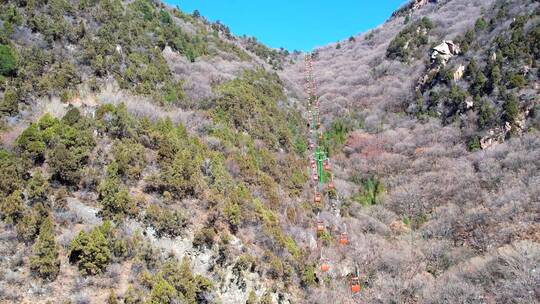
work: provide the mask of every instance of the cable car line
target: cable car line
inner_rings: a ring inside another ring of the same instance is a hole
[[[311,172],[310,184],[314,187],[313,201],[314,207],[318,210],[324,210],[327,204],[339,222],[340,217],[340,211],[341,203],[336,188],[332,167],[328,153],[322,145],[324,137],[323,136],[320,114],[320,101],[317,94],[317,87],[314,79],[313,66],[313,59],[311,53],[305,56],[305,83],[304,88],[308,97],[307,100],[306,124],[309,131],[307,135],[307,140],[309,151],[309,168]],[[350,242],[346,224],[341,225],[341,227],[335,225],[329,227],[330,231],[318,212],[315,227],[315,231],[317,239],[317,245],[320,255],[320,269],[321,273],[328,273],[332,267],[329,259],[323,255],[323,247],[321,243],[321,237],[333,230],[339,234],[336,244],[347,252]],[[358,263],[355,267],[354,273],[348,275],[349,289],[352,297],[360,293],[361,288]]]

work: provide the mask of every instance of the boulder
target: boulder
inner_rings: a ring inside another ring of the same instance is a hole
[[[425,5],[430,1],[426,0],[415,0],[412,4],[412,9],[415,10],[420,8]]]
[[[453,76],[454,81],[458,81],[459,80],[463,77],[465,69],[465,66],[462,64],[460,64],[460,65],[454,73]]]
[[[410,231],[409,227],[402,222],[404,221],[396,220],[392,222],[391,222],[389,226],[392,232],[396,234],[400,234],[407,233]]]
[[[481,149],[487,149],[494,145],[495,144],[504,142],[505,138],[512,127],[511,126],[508,122],[506,122],[504,127],[497,127],[492,129],[488,131],[488,134],[480,139],[480,143]]]
[[[447,63],[448,60],[454,56],[459,54],[460,53],[460,49],[458,45],[454,44],[452,41],[448,40],[444,40],[442,43],[432,48],[431,59],[433,62],[439,59],[441,60],[443,65]]]
[[[473,108],[474,104],[472,97],[469,96],[465,101],[466,105],[466,108],[469,109]]]
[[[492,146],[493,144],[493,139],[489,136],[485,136],[480,139],[480,145],[482,150],[484,150]]]

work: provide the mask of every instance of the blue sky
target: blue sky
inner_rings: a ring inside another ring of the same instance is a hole
[[[195,9],[211,21],[219,20],[230,28],[234,34],[253,36],[267,45],[275,48],[283,47],[289,50],[299,50],[308,51],[319,46],[345,39],[360,32],[364,32],[381,24],[390,16],[393,11],[407,1],[403,0],[378,0],[372,1],[350,0],[194,0],[164,0],[172,6],[178,5],[182,11],[191,13]]]

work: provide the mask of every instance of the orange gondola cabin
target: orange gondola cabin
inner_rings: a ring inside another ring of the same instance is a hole
[[[361,289],[360,282],[358,277],[352,277],[351,280],[351,284],[350,282],[351,292],[354,294],[359,293]]]
[[[324,169],[329,172],[331,172],[331,165],[328,163],[324,165]]]
[[[349,241],[348,242],[348,238],[347,233],[343,232],[344,233],[341,233],[339,240],[339,244],[343,245],[347,245]]]
[[[318,221],[316,228],[318,234],[319,233],[323,233],[325,230],[325,226],[323,221]]]
[[[314,197],[314,203],[317,204],[317,205],[321,203],[322,199],[322,197],[320,193],[316,193]]]
[[[335,189],[335,185],[333,181],[331,181],[328,186],[329,188],[329,190],[334,190]]]
[[[323,259],[321,264],[321,268],[320,266],[322,272],[325,273],[329,271],[330,270],[330,266],[328,262],[328,260],[324,259]]]

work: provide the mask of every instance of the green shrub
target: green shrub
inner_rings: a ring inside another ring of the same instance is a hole
[[[41,133],[36,124],[32,124],[21,133],[17,139],[16,143],[16,147],[20,154],[31,159],[35,161],[39,161],[43,160],[46,146]]]
[[[144,295],[142,290],[138,288],[137,289],[130,285],[124,295],[124,303],[127,304],[141,304],[143,303],[142,298],[143,300]]]
[[[79,110],[77,108],[73,107],[71,107],[67,112],[62,119],[62,123],[63,122],[68,125],[72,126],[76,124],[81,119],[81,115]]]
[[[472,136],[467,142],[467,147],[469,151],[474,151],[479,150],[481,149],[480,138],[479,136]]]
[[[427,17],[422,17],[420,21],[420,25],[424,28],[428,30],[434,29],[435,25],[432,20]]]
[[[171,72],[165,60],[159,51],[152,49],[146,52],[134,52],[129,54],[127,60],[127,66],[122,79],[119,79],[120,83],[123,87],[132,88],[137,94],[146,95],[151,95],[156,92],[156,89],[162,87],[162,84],[172,80]]]
[[[175,105],[180,106],[184,105],[185,100],[186,101],[187,97],[183,88],[184,82],[185,81],[179,80],[181,81],[173,82],[168,82],[165,87],[164,90],[165,94],[164,94],[163,98],[165,105]]]
[[[473,58],[472,58],[466,68],[464,74],[465,76],[470,78],[471,79],[475,79],[477,76],[478,71],[479,73],[479,69],[477,61]]]
[[[517,122],[519,113],[519,108],[517,99],[515,95],[511,94],[506,99],[506,100],[503,105],[503,118],[510,123],[513,124]]]
[[[38,233],[39,223],[39,215],[32,210],[26,210],[21,218],[18,222],[15,227],[17,234],[18,239],[24,242],[28,243],[33,242]]]
[[[98,199],[102,207],[99,214],[105,219],[121,219],[128,215],[133,215],[137,214],[136,206],[133,199],[130,197],[128,189],[117,179],[113,177],[108,177],[99,185],[98,190],[99,195]]]
[[[240,271],[253,271],[255,267],[257,260],[252,256],[248,254],[242,254],[238,259],[235,264],[234,268],[239,270]]]
[[[350,122],[343,119],[338,119],[333,121],[330,128],[324,132],[323,139],[321,143],[324,150],[330,155],[335,151],[340,151],[346,141],[348,137],[349,132],[352,131],[353,127]]]
[[[46,217],[40,226],[38,239],[33,248],[33,254],[30,258],[30,267],[34,274],[44,279],[51,281],[55,280],[60,270],[59,247],[55,239],[54,227],[54,223],[51,217]]]
[[[157,276],[162,278],[168,282],[178,294],[181,300],[180,303],[193,304],[198,304],[201,294],[209,291],[212,287],[212,283],[207,279],[199,275],[193,275],[189,261],[185,256],[181,263],[174,259],[171,259],[165,262]]]
[[[329,246],[331,243],[333,239],[332,236],[328,230],[325,230],[322,232],[317,231],[317,236],[322,242],[323,246]]]
[[[150,297],[146,303],[151,304],[160,304],[173,303],[178,300],[177,292],[173,286],[168,282],[162,278],[158,278],[157,282],[154,285],[150,293]]]
[[[279,50],[270,48],[265,45],[261,43],[254,37],[250,37],[245,40],[246,44],[246,49],[254,54],[272,66],[273,69],[278,70],[282,69],[282,65],[284,60],[288,53],[284,50]]]
[[[502,79],[502,77],[500,69],[498,65],[497,64],[493,64],[493,66],[490,72],[489,78],[490,82],[489,85],[489,91],[490,93],[494,91],[499,85]]]
[[[35,170],[32,176],[28,181],[26,188],[27,197],[31,201],[43,201],[47,199],[47,193],[49,189],[49,185],[47,181],[43,176],[40,170]]]
[[[107,299],[107,304],[121,304],[118,301],[116,294],[114,291],[114,289],[110,289],[108,298]]]
[[[54,196],[54,208],[57,210],[66,210],[67,208],[67,201],[68,193],[66,187],[60,187]]]
[[[259,304],[273,304],[273,301],[271,296],[269,292],[265,293],[262,297],[259,302]]]
[[[62,127],[62,122],[48,113],[47,113],[38,120],[37,125],[41,133],[42,138],[48,145],[52,144],[54,138],[57,137],[59,132]]]
[[[243,49],[232,43],[226,41],[222,39],[216,38],[214,42],[220,50],[226,53],[232,54],[235,55],[238,60],[243,61],[251,61],[252,59]]]
[[[487,90],[488,80],[486,76],[485,76],[483,72],[479,71],[480,72],[476,73],[476,77],[474,78],[470,88],[470,91],[473,96],[476,95],[484,95]]]
[[[86,162],[88,155],[86,151],[82,151],[79,149],[69,149],[63,144],[59,144],[51,150],[48,156],[48,163],[52,178],[63,183],[71,185],[77,185],[81,178],[82,171],[83,167]]]
[[[238,229],[242,221],[242,216],[241,209],[239,204],[235,202],[228,202],[224,207],[224,211],[225,217],[231,228],[235,231]]]
[[[277,279],[283,277],[284,273],[284,267],[283,263],[281,259],[274,255],[271,255],[270,259],[269,266],[267,273],[272,279]]]
[[[26,208],[23,199],[22,191],[16,190],[8,196],[4,198],[0,201],[0,215],[5,222],[10,223],[16,224],[23,216],[24,212]]]
[[[143,18],[148,21],[153,19],[154,15],[154,7],[150,1],[146,0],[137,0],[130,4],[130,5],[133,10],[137,11],[142,14]]]
[[[202,228],[194,234],[193,246],[201,249],[206,247],[207,248],[211,248],[215,241],[216,235],[217,237],[216,233],[213,228]]]
[[[11,46],[3,44],[0,44],[0,74],[6,76],[12,76],[16,73],[17,69],[17,55],[15,50]]]
[[[168,191],[178,198],[194,196],[193,197],[199,196],[206,187],[207,187],[205,179],[201,170],[203,164],[203,160],[202,156],[197,149],[182,149],[176,153],[171,164],[168,164],[161,168],[161,171],[159,177],[149,180],[149,184],[154,188],[158,189],[163,192]]]
[[[459,39],[457,39],[460,44],[462,53],[467,53],[469,49],[475,40],[476,36],[475,31],[474,31],[470,29],[468,30],[467,30],[463,38]]]
[[[144,219],[146,224],[154,228],[158,237],[166,236],[171,237],[175,237],[181,235],[188,223],[188,220],[185,214],[180,210],[176,210],[172,211],[168,209],[160,207],[154,204],[150,204],[146,209]]]
[[[251,290],[249,293],[248,298],[246,302],[246,304],[258,304],[258,301],[257,296],[254,290]]]
[[[386,57],[390,59],[399,59],[403,61],[405,61],[410,55],[410,50],[406,47],[408,42],[407,37],[398,34],[390,43],[387,49],[386,53]]]
[[[301,169],[302,168],[294,168],[296,169],[291,169],[293,170],[291,175],[290,176],[288,180],[287,178],[288,183],[287,186],[289,190],[291,195],[300,195],[303,188],[308,178],[306,171]]]
[[[4,95],[3,99],[0,104],[0,114],[13,115],[17,113],[18,113],[18,109],[19,97],[16,91],[12,88],[7,88],[5,92],[4,91]]]
[[[295,139],[294,146],[294,150],[298,155],[303,156],[307,149],[307,143],[304,138],[300,137],[298,137]]]
[[[31,130],[32,137],[27,136],[20,142],[21,150],[28,150],[29,142],[38,143],[40,147],[44,145],[50,147],[47,154],[47,161],[52,179],[75,186],[80,180],[82,170],[87,161],[91,150],[94,146],[95,142],[91,132],[88,120],[80,117],[75,110],[69,112],[64,119],[60,121],[47,114],[40,119],[35,130]],[[37,154],[35,151],[29,155]],[[29,137],[33,139],[30,142]]]
[[[487,23],[484,18],[480,17],[482,18],[478,18],[475,23],[475,29],[478,33],[478,31],[482,31],[487,27]]]
[[[475,105],[478,105],[478,124],[480,128],[486,128],[490,127],[494,125],[496,121],[495,120],[496,111],[495,109],[488,100],[484,99],[476,99],[475,97]]]
[[[281,230],[280,221],[278,215],[273,211],[267,208],[258,198],[253,201],[253,207],[255,210],[255,215],[258,220],[262,221],[263,229],[266,234],[274,239],[282,248],[286,248],[293,257],[298,258],[300,257],[300,251],[297,246],[294,240],[290,236],[286,236],[282,229]]]
[[[301,280],[301,284],[306,287],[312,287],[317,285],[317,279],[315,271],[315,266],[311,265],[306,265],[303,270]]]
[[[0,197],[4,198],[16,190],[22,189],[24,184],[23,175],[26,171],[24,161],[13,154],[1,149],[0,150]]]
[[[368,206],[377,204],[381,202],[385,189],[384,184],[378,178],[374,177],[370,177],[362,180],[361,185],[362,186],[358,194],[353,197],[354,200],[364,206]]]
[[[127,110],[127,107],[123,103],[115,107],[115,106],[110,104],[104,105],[98,108],[95,115],[98,122],[98,128],[112,136],[116,138],[133,137],[134,133],[134,126],[135,122],[130,116]]]
[[[519,74],[514,74],[512,75],[511,75],[509,80],[508,83],[510,88],[521,88],[526,86],[527,85],[527,81],[523,75]]]
[[[77,265],[81,273],[87,275],[94,275],[103,272],[113,256],[109,247],[109,243],[105,236],[107,233],[106,229],[108,224],[104,224],[93,229],[89,232],[81,231],[72,241],[69,247],[68,254],[70,263]]]
[[[146,152],[143,146],[133,140],[129,139],[123,139],[119,141],[115,141],[112,150],[114,160],[118,166],[118,174],[119,174],[130,179],[136,179],[140,178],[141,174],[144,169],[146,165]]]
[[[6,6],[8,7],[4,7],[4,9],[1,14],[2,14],[2,19],[4,23],[4,26],[6,26],[5,23],[8,23],[16,25],[21,26],[23,22],[23,18],[21,14],[17,8],[15,4],[10,4]]]
[[[159,18],[162,23],[166,23],[168,24],[172,22],[172,19],[170,15],[167,11],[162,9],[159,14]]]
[[[390,43],[386,52],[386,58],[394,60],[399,60],[403,62],[408,62],[410,58],[417,49],[427,44],[429,31],[434,27],[434,23],[427,17],[423,17],[422,19],[411,24],[397,34],[395,38]]]
[[[173,161],[176,155],[189,141],[186,130],[181,124],[175,129],[170,120],[166,121],[158,121],[157,126],[159,129],[159,134],[157,137],[157,155],[158,161],[161,165],[166,167],[170,165]]]
[[[46,205],[42,203],[38,202],[33,204],[32,209],[26,209],[24,212],[22,218],[18,222],[15,228],[16,228],[18,238],[23,241],[29,243],[35,239],[39,232],[40,227],[46,218],[49,217],[50,210],[50,206]]]
[[[67,90],[71,90],[75,89],[76,85],[81,84],[81,79],[75,67],[72,63],[66,62],[59,62],[53,64],[50,69],[40,80],[38,84],[38,89],[41,94],[47,93],[53,95],[60,95],[59,92],[63,92]]]
[[[224,122],[229,126],[235,128],[240,131],[246,131],[256,139],[261,139],[266,143],[268,147],[275,149],[282,147],[288,150],[292,150],[292,136],[287,121],[286,113],[278,108],[277,102],[285,98],[282,84],[277,75],[268,73],[261,69],[254,71],[245,71],[242,76],[220,86],[218,89],[220,96],[216,101],[216,107],[213,113],[214,120],[218,122]]]

